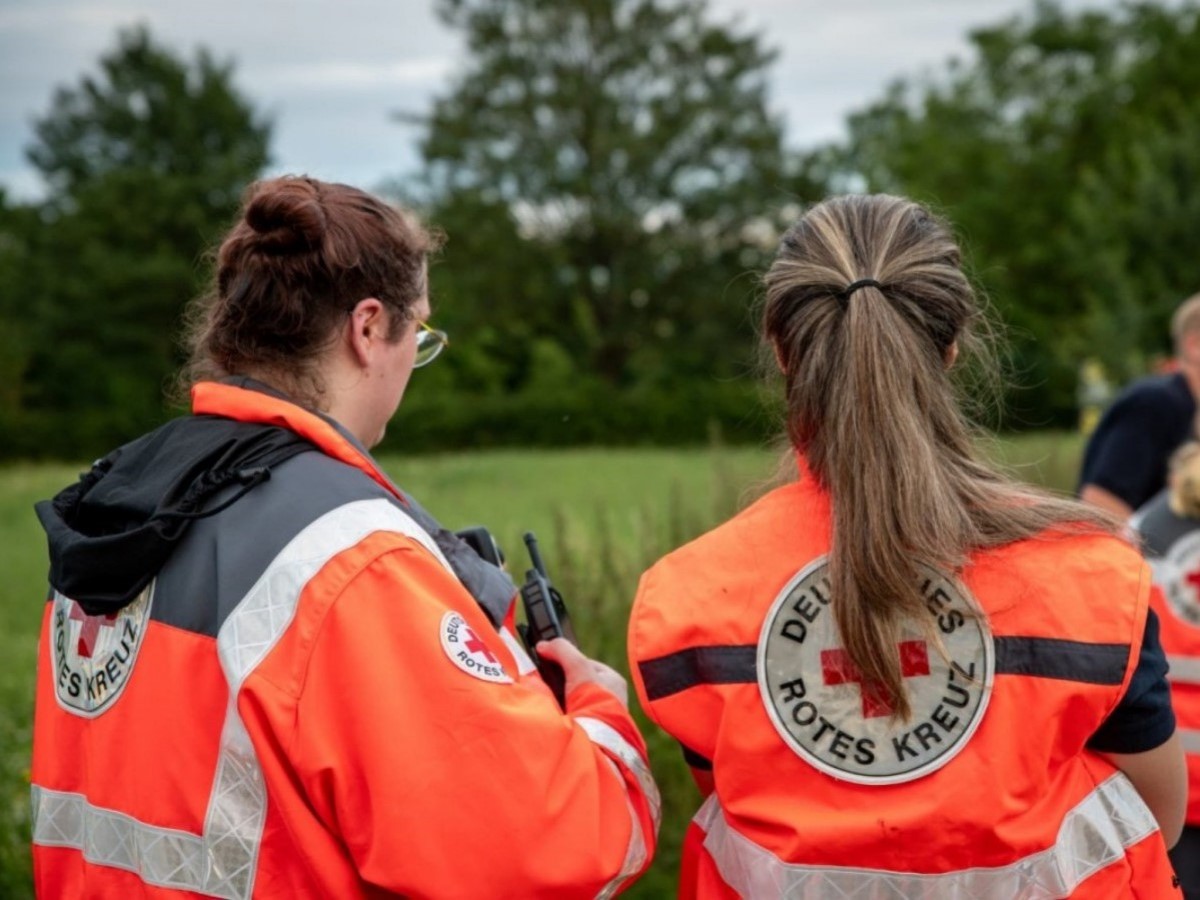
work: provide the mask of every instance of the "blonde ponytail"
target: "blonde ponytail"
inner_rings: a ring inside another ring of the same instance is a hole
[[[785,373],[789,436],[833,501],[833,533],[830,574],[835,615],[849,655],[866,680],[874,682],[902,719],[910,716],[897,647],[907,623],[925,620],[918,573],[923,565],[950,572],[962,567],[971,551],[1015,541],[1057,525],[1114,530],[1114,522],[1089,508],[1013,483],[975,458],[972,432],[960,408],[948,370],[957,350],[970,351],[980,311],[960,264],[960,252],[946,228],[919,205],[901,198],[876,195],[832,198],[811,210],[784,236],[779,254],[767,275],[763,330]]]

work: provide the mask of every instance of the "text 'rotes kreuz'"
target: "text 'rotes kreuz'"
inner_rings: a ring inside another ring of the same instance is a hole
[[[827,559],[822,557],[796,575],[782,590],[767,615],[758,643],[757,668],[760,692],[773,725],[788,745],[812,765],[838,778],[865,784],[891,784],[922,777],[945,764],[964,747],[985,713],[994,669],[994,649],[990,632],[976,602],[962,585],[933,569],[924,570],[920,586],[929,621],[908,623],[896,648],[913,714],[908,722],[899,722],[888,699],[859,673],[840,639],[832,608]],[[927,638],[927,624],[939,636],[941,647]]]

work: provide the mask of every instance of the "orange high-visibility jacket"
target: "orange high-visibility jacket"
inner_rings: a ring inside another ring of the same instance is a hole
[[[495,623],[449,568],[441,549],[405,510],[408,502],[359,446],[331,422],[255,388],[205,382],[193,391],[193,413],[285,427],[316,445],[275,468],[267,480],[217,515],[198,520],[136,602],[111,615],[87,616],[73,599],[52,593],[41,634],[32,766],[35,885],[41,898],[220,897],[224,898],[531,897],[611,896],[645,868],[655,848],[659,799],[647,767],[645,746],[626,708],[594,684],[575,689],[564,715],[507,630]]]
[[[1200,826],[1200,627],[1181,618],[1171,604],[1165,601],[1162,593],[1157,587],[1152,594],[1152,605],[1158,615],[1161,627],[1161,640],[1170,668],[1167,676],[1171,687],[1171,702],[1176,714],[1179,735],[1186,755],[1188,775],[1188,800],[1186,822],[1192,826]],[[1200,556],[1194,561],[1193,576],[1200,570]]]
[[[1189,780],[1189,793],[1186,822],[1192,826],[1200,826],[1200,521],[1176,515],[1170,508],[1168,493],[1164,491],[1135,514],[1130,524],[1141,538],[1153,571],[1156,584],[1151,602],[1160,622],[1162,646],[1168,657],[1172,704],[1175,710],[1180,738],[1186,754]]]
[[[651,718],[679,740],[707,798],[693,820],[685,845],[680,897],[1050,898],[1179,897],[1155,818],[1126,777],[1085,745],[1123,695],[1137,661],[1147,614],[1149,571],[1134,550],[1116,539],[1100,536],[1023,542],[976,556],[959,578],[928,569],[920,585],[942,650],[915,626],[900,644],[900,659],[914,713],[908,722],[892,719],[889,702],[865,684],[844,650],[830,610],[826,563],[831,539],[830,500],[801,465],[801,480],[772,492],[728,522],[661,560],[642,578],[629,629],[629,650],[637,693]]]

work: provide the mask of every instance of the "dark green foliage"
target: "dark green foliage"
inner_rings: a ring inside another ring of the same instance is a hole
[[[129,438],[164,418],[164,390],[180,360],[177,347],[181,310],[199,289],[202,253],[230,221],[242,189],[266,163],[269,128],[231,84],[231,66],[216,63],[202,50],[188,63],[155,44],[145,30],[123,32],[115,50],[100,60],[100,72],[56,93],[51,109],[36,125],[37,139],[28,152],[50,189],[49,197],[36,207],[15,211],[6,245],[17,247],[12,276],[20,286],[9,302],[21,310],[0,309],[5,326],[15,320],[27,342],[25,353],[5,363],[5,369],[20,368],[9,397],[0,396],[0,415],[15,437],[10,454],[96,455],[115,442]]]
[[[423,177],[400,187],[450,239],[431,273],[435,321],[451,333],[451,351],[415,381],[395,432],[420,445],[688,442],[703,439],[714,422],[732,440],[763,434],[762,419],[738,417],[754,395],[754,299],[781,230],[823,193],[864,187],[913,195],[948,215],[964,239],[971,267],[1008,327],[1013,351],[1008,425],[1064,424],[1074,419],[1077,374],[1084,357],[1099,356],[1115,381],[1132,376],[1169,350],[1165,324],[1175,304],[1200,288],[1200,256],[1193,249],[1200,196],[1200,6],[1142,3],[1111,12],[1069,13],[1043,2],[1029,15],[973,34],[973,56],[931,77],[896,82],[879,101],[851,117],[847,143],[789,155],[763,98],[772,54],[757,35],[712,21],[702,0],[439,0],[440,15],[466,38],[468,57],[422,122]],[[141,30],[125,33],[92,75],[58,92],[29,151],[52,191],[44,204],[14,205],[0,194],[0,421],[6,455],[94,456],[164,417],[163,392],[178,361],[179,312],[198,289],[202,253],[230,220],[239,193],[266,161],[268,126],[232,86],[230,68],[203,54],[177,60]]]
[[[36,222],[36,212],[27,208],[10,206],[4,191],[0,188],[0,423],[12,421],[21,408],[22,381],[28,369],[31,352],[28,311],[22,308],[31,302],[21,276],[28,267],[29,236]]]
[[[939,78],[896,82],[881,101],[853,116],[843,166],[862,175],[871,189],[908,194],[938,207],[957,225],[976,264],[977,275],[1011,329],[1017,378],[1035,389],[1011,395],[1015,425],[1066,423],[1074,418],[1077,370],[1084,356],[1098,356],[1119,380],[1145,370],[1149,358],[1170,352],[1166,323],[1175,304],[1200,288],[1200,259],[1192,244],[1200,214],[1200,147],[1196,123],[1200,114],[1200,27],[1196,5],[1131,4],[1114,13],[1067,13],[1053,3],[1038,3],[1032,16],[973,33],[974,62],[952,64]]]
[[[757,37],[710,21],[705,4],[694,0],[444,0],[437,6],[444,22],[465,34],[470,58],[423,123],[426,170],[422,183],[406,188],[450,239],[431,281],[439,319],[459,338],[445,362],[451,376],[438,386],[448,402],[466,392],[539,393],[547,386],[565,387],[583,373],[627,393],[750,375],[754,342],[749,305],[780,228],[779,212],[797,183],[786,170],[779,122],[766,110],[765,85],[772,54]],[[696,417],[673,438],[689,441],[705,428],[705,417]],[[619,431],[595,432],[606,441],[642,440]]]
[[[761,442],[782,430],[782,411],[771,396],[750,379],[726,382],[704,381],[667,388],[644,387],[618,392],[592,378],[540,391],[528,389],[512,393],[477,393],[426,391],[414,380],[381,448],[382,452],[431,452],[441,450],[498,447],[564,447],[595,444],[612,445],[699,445],[716,436],[737,443]]]

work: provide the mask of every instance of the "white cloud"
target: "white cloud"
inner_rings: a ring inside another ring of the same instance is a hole
[[[5,167],[0,169],[0,186],[8,195],[10,199],[23,200],[33,199],[43,195],[45,188],[40,177],[35,170],[25,167]]]
[[[0,32],[8,39],[20,32],[32,35],[42,34],[48,29],[108,29],[138,18],[140,13],[138,5],[127,3],[89,3],[24,0],[20,2],[0,3]]]

